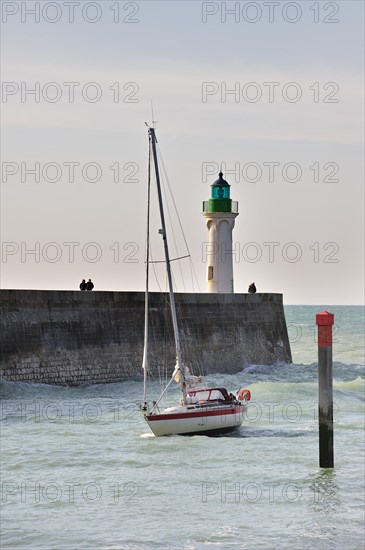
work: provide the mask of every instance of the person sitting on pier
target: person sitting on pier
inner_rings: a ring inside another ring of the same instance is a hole
[[[79,287],[81,291],[85,291],[86,289],[86,285],[87,287],[85,280],[86,279],[82,279],[82,281],[79,286]]]
[[[256,293],[256,289],[257,290],[254,282],[250,284],[248,290],[249,293]]]

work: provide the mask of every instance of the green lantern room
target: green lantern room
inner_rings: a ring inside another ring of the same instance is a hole
[[[221,171],[218,178],[211,186],[211,197],[208,201],[204,201],[203,206],[203,212],[213,212],[226,213],[232,212],[236,210],[236,208],[232,209],[232,200],[230,197],[230,186],[227,181],[223,179],[223,174]]]

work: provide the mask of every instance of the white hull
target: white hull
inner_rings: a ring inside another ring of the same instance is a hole
[[[238,404],[226,406],[203,408],[196,407],[190,410],[186,407],[182,406],[178,407],[172,407],[159,414],[151,415],[145,415],[146,422],[155,436],[186,434],[193,434],[230,431],[242,424],[244,414],[247,406]]]

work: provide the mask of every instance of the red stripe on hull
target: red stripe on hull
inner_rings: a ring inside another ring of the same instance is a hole
[[[243,407],[237,407],[233,409],[227,409],[208,411],[201,410],[201,411],[182,413],[169,414],[151,415],[146,415],[147,421],[173,420],[180,419],[186,419],[199,417],[222,416],[234,414],[241,414],[243,410]]]

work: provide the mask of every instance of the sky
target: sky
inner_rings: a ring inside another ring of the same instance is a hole
[[[362,304],[364,297],[364,212],[363,97],[364,3],[359,1],[301,2],[99,1],[2,2],[1,75],[2,82],[1,207],[1,288],[76,290],[82,278],[92,278],[96,290],[144,290],[144,263],[148,145],[146,122],[152,124],[152,100],[158,141],[197,277],[192,281],[190,262],[182,263],[175,276],[177,291],[206,291],[207,264],[205,252],[208,235],[201,204],[210,197],[210,187],[221,168],[231,186],[231,197],[240,204],[233,236],[235,293],[245,292],[253,280],[259,292],[283,292],[285,304]],[[156,223],[152,257],[163,259]],[[177,249],[172,255],[185,255],[182,237],[176,237]],[[153,291],[163,283],[152,278]]]

